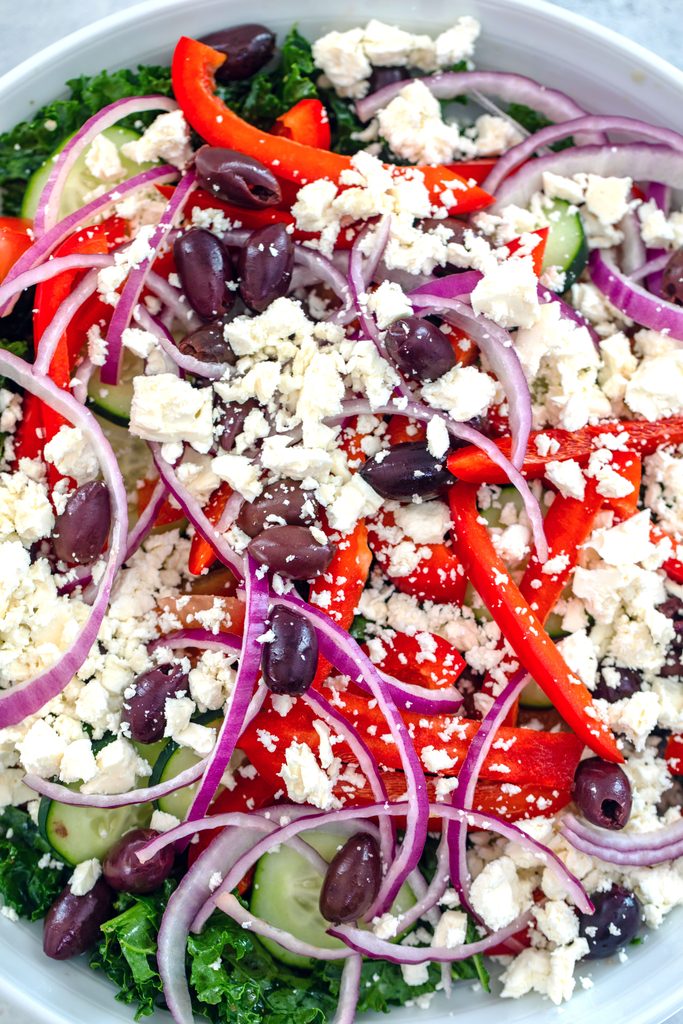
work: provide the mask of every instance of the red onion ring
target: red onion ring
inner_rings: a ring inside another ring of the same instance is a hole
[[[627,117],[618,116],[586,115],[575,119],[546,127],[537,131],[501,156],[497,161],[483,184],[484,188],[493,194],[497,193],[500,186],[514,168],[525,162],[539,149],[566,138],[578,132],[614,132],[631,133],[649,141],[666,145],[672,149],[683,150],[683,136],[672,130]]]
[[[645,278],[657,275],[663,270],[670,258],[670,253],[665,251],[660,254],[650,258],[635,270],[630,273],[629,278],[631,282],[639,282]],[[652,290],[648,280],[648,288]],[[657,252],[662,252],[658,249]]]
[[[599,845],[588,840],[584,836],[575,834],[568,826],[562,823],[560,830],[562,834],[574,848],[584,853],[608,863],[628,867],[647,867],[666,862],[675,860],[683,856],[683,840],[669,846],[653,849],[642,849],[634,847],[630,851],[614,849],[607,845]]]
[[[387,358],[383,342],[374,318],[368,313],[366,289],[374,274],[388,242],[390,229],[390,216],[384,216],[377,225],[368,223],[354,241],[349,262],[349,284],[350,294],[361,325],[361,329],[375,344],[382,358]],[[371,232],[375,232],[372,251],[364,261],[360,246]]]
[[[148,245],[148,253],[135,268],[130,270],[111,319],[106,338],[107,346],[107,359],[101,371],[101,379],[104,384],[117,384],[122,350],[122,333],[128,327],[135,308],[138,303],[149,272],[160,248],[173,228],[192,192],[197,186],[196,174],[193,170],[184,175],[174,190],[163,214],[150,237]]]
[[[243,907],[232,893],[224,892],[215,900],[215,905],[238,924],[248,931],[278,943],[291,952],[298,955],[324,961],[336,961],[349,959],[353,956],[348,949],[330,949],[310,944],[299,939],[290,933],[267,923],[266,921],[253,915]]]
[[[74,254],[69,256],[59,257],[37,266],[28,269],[10,280],[8,276],[0,286],[0,310],[4,310],[4,307],[24,290],[37,284],[50,280],[65,271],[108,267],[114,262],[113,257],[103,254]]]
[[[678,845],[683,843],[683,819],[649,832],[637,833],[630,833],[606,831],[578,818],[569,812],[562,820],[562,826],[570,830],[577,836],[585,838],[597,846],[604,846],[622,852],[627,852],[633,850],[658,850]]]
[[[213,380],[218,380],[223,377],[228,368],[228,364],[203,361],[195,357],[182,353],[176,344],[170,331],[156,318],[151,315],[144,305],[140,303],[134,314],[135,320],[140,324],[141,328],[153,334],[164,353],[169,356],[179,369],[198,377]]]
[[[124,98],[107,105],[86,121],[84,125],[71,137],[55,159],[48,179],[40,195],[34,223],[34,230],[37,236],[43,235],[57,223],[59,206],[64,186],[70,172],[78,158],[99,134],[128,116],[153,110],[172,111],[177,109],[178,105],[173,99],[158,95],[153,96]]]
[[[163,302],[164,306],[189,330],[193,330],[199,327],[202,322],[184,298],[183,293],[172,285],[163,277],[151,269],[147,275],[145,284],[147,289]]]
[[[63,301],[58,308],[51,322],[42,335],[35,360],[34,367],[37,372],[48,374],[55,351],[66,329],[76,313],[81,307],[97,290],[97,270],[90,270]]]
[[[645,196],[654,202],[659,209],[668,217],[671,205],[671,188],[656,182],[652,182],[644,187]],[[663,271],[657,270],[649,275],[646,281],[648,290],[655,295],[662,295]],[[647,248],[646,253],[648,260],[653,260],[659,257],[669,257],[670,253],[663,249]]]
[[[589,271],[594,284],[620,312],[642,326],[658,331],[666,333],[676,340],[683,341],[683,308],[651,294],[647,290],[624,275],[617,268],[600,250],[593,250],[589,258]]]
[[[351,955],[347,960],[342,971],[337,1009],[332,1024],[354,1024],[356,1017],[356,1011],[360,995],[360,987],[362,967],[362,957]]]
[[[0,373],[48,405],[75,426],[79,427],[98,453],[101,468],[110,496],[112,508],[112,526],[103,574],[99,581],[90,614],[75,640],[56,665],[32,679],[18,684],[0,693],[0,729],[16,724],[29,715],[37,713],[47,702],[59,694],[76,674],[85,661],[96,639],[106,612],[114,579],[123,559],[128,520],[126,492],[116,458],[95,417],[70,394],[57,386],[49,377],[39,374],[27,363],[4,350],[0,350]]]

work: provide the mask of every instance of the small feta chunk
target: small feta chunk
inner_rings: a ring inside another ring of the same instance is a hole
[[[162,373],[152,376],[136,376],[133,381],[133,397],[131,407],[130,432],[146,440],[164,443],[187,442],[199,453],[207,453],[211,447],[213,438],[212,397],[211,388],[195,388],[188,382],[170,373]]]

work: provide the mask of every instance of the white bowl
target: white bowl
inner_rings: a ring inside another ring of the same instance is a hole
[[[630,41],[580,17],[538,0],[435,0],[413,3],[402,0],[375,0],[371,6],[357,0],[329,3],[330,15],[323,20],[314,14],[309,0],[290,0],[283,16],[283,0],[259,0],[247,15],[235,0],[149,0],[72,35],[43,51],[0,79],[0,130],[5,130],[63,92],[64,81],[79,74],[168,59],[179,34],[198,35],[251,18],[258,19],[282,33],[294,20],[310,39],[331,28],[359,25],[372,16],[425,32],[447,26],[458,14],[474,14],[483,23],[483,37],[477,49],[478,66],[526,73],[551,86],[563,89],[590,111],[631,115],[683,130],[683,73]],[[393,1011],[390,1020],[398,1024],[445,1021],[455,1013],[474,1024],[494,1024],[504,1015],[507,1024],[540,1024],[556,1017],[566,1024],[584,1024],[603,1014],[621,1024],[660,1024],[683,1006],[683,981],[675,965],[680,962],[680,912],[628,953],[628,963],[606,962],[580,967],[576,974],[594,979],[594,988],[578,992],[572,1001],[559,1010],[536,996],[502,1003],[475,990],[471,983],[457,984],[451,1004],[437,998],[427,1014],[410,1008]],[[132,1009],[114,1001],[112,986],[82,962],[55,963],[42,956],[39,926],[13,924],[0,916],[0,1022],[18,1024],[113,1024],[132,1021]],[[169,1016],[160,1012],[150,1022],[171,1022]]]

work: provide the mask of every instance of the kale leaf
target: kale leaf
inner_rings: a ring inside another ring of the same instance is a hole
[[[0,136],[0,187],[2,191],[2,209],[4,214],[16,216],[20,211],[23,194],[29,178],[66,138],[74,132],[90,117],[106,105],[124,97],[151,94],[171,95],[170,68],[154,66],[141,66],[135,71],[125,69],[110,73],[105,71],[95,76],[81,76],[68,82],[69,96],[53,102],[40,109],[32,119],[21,123]],[[150,123],[155,113],[132,115],[120,123],[125,127]]]
[[[546,127],[550,126],[555,123],[550,120],[544,115],[523,104],[512,103],[508,105],[507,112],[515,121],[530,133],[532,134]],[[551,149],[557,151],[572,147],[574,143],[572,137],[555,143],[550,146]]]
[[[0,814],[0,894],[3,902],[20,916],[35,921],[44,917],[53,901],[65,885],[69,872],[67,868],[55,855],[49,844],[44,840],[35,824],[26,812],[14,807],[6,807]]]

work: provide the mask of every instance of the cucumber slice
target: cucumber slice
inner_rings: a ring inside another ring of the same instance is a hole
[[[343,943],[327,934],[328,924],[320,914],[318,905],[322,878],[302,856],[285,845],[262,857],[256,865],[251,902],[251,912],[273,925],[289,932],[300,939],[327,949],[343,948]],[[329,862],[349,835],[316,830],[305,833],[304,838]],[[259,938],[275,958],[288,965],[305,968],[311,966],[311,959],[290,952],[272,940]],[[403,913],[415,904],[415,896],[407,883],[400,891],[390,911],[395,915]]]
[[[69,215],[82,207],[86,201],[85,197],[99,186],[110,187],[110,183],[105,183],[96,178],[88,169],[86,165],[87,148],[76,161],[65,182],[58,214],[60,219]],[[22,202],[21,215],[33,220],[38,206],[40,195],[49,177],[55,157],[69,141],[67,138],[30,178]],[[125,157],[120,151],[123,145],[139,138],[139,134],[129,129],[116,126],[104,130],[102,134],[116,145],[125,174],[115,182],[117,184],[124,180],[152,167],[154,163],[138,164]]]
[[[552,706],[552,703],[541,689],[536,682],[531,681],[523,690],[520,696],[520,702],[523,706],[537,708],[548,708]]]
[[[39,829],[44,838],[66,863],[73,866],[92,858],[103,859],[114,844],[126,833],[132,829],[148,825],[152,814],[152,804],[147,804],[111,809],[72,806],[42,797],[39,809],[38,820]]]
[[[499,488],[500,493],[494,504],[487,509],[480,511],[481,516],[485,519],[489,527],[503,527],[501,520],[501,515],[504,507],[511,502],[520,513],[524,507],[522,499],[518,491],[513,486],[504,486]]]
[[[157,758],[149,783],[152,786],[171,779],[199,762],[201,758],[189,748],[180,746],[173,740],[168,740]],[[172,814],[183,820],[188,811],[198,787],[198,781],[161,798],[155,803],[159,810]],[[199,715],[194,719],[200,724],[220,728],[223,719],[214,712],[208,712],[204,715]],[[221,792],[223,787],[219,787],[217,793]]]
[[[589,252],[585,233],[580,213],[565,200],[555,199],[547,208],[550,227],[547,240],[542,267],[544,271],[553,266],[558,267],[565,274],[564,287],[565,292],[579,278],[587,263]]]
[[[131,406],[133,394],[133,378],[144,373],[144,365],[142,360],[127,349],[124,348],[119,377],[119,382],[115,385],[102,384],[99,370],[92,375],[88,388],[88,403],[95,413],[115,424],[126,427],[129,423]]]

